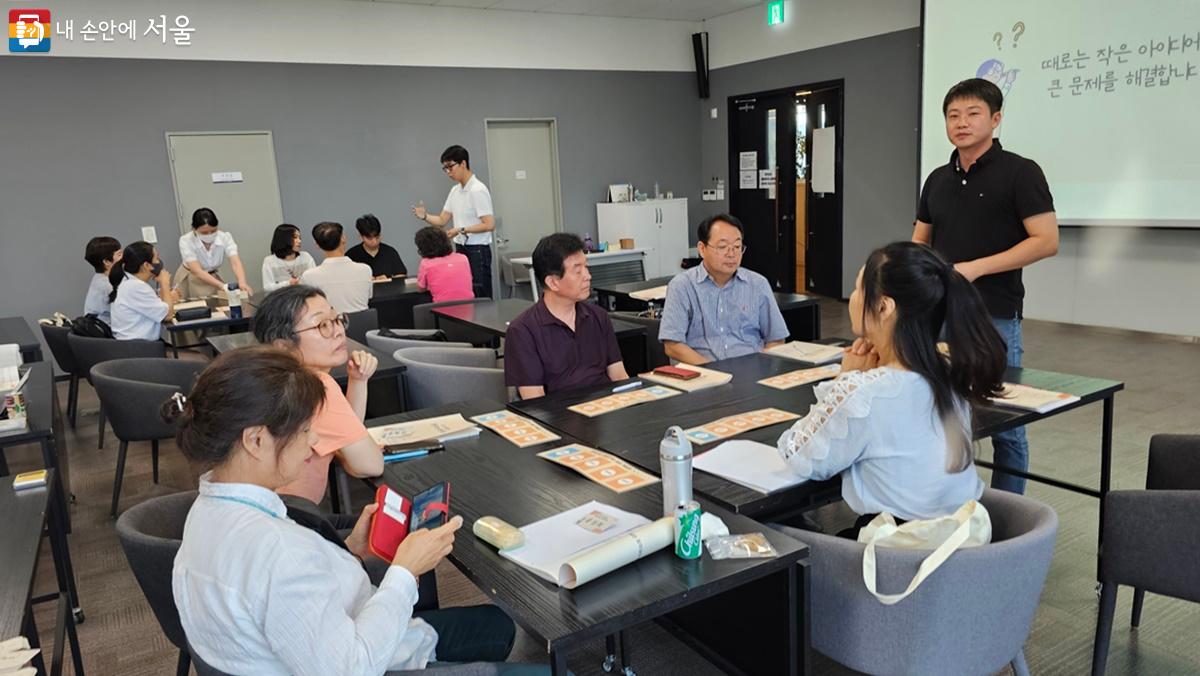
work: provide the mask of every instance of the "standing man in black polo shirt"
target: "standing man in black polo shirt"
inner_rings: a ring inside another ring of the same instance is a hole
[[[1003,96],[996,84],[976,77],[954,85],[944,98],[943,107],[948,138],[955,148],[948,163],[930,173],[922,190],[912,241],[928,244],[955,265],[955,269],[974,283],[1008,348],[1008,365],[1020,367],[1023,350],[1021,325],[1024,290],[1021,277],[1022,268],[1057,253],[1059,237],[1052,196],[1041,168],[1033,161],[1004,150],[992,134],[1001,123]],[[995,463],[1025,471],[1028,467],[1028,445],[1023,427],[993,437]],[[993,473],[992,487],[1023,494],[1025,479],[997,471]]]

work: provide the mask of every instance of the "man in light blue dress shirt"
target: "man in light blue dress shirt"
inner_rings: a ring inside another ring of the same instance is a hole
[[[704,220],[698,228],[698,249],[703,263],[680,274],[669,283],[659,331],[667,355],[678,362],[696,364],[746,355],[782,344],[789,334],[769,282],[762,275],[741,267],[742,256],[745,250],[742,223],[729,214],[720,214]]]

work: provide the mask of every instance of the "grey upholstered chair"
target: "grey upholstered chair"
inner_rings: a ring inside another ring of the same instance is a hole
[[[509,297],[516,298],[527,294],[518,294],[518,290],[523,287],[527,288],[531,285],[530,272],[524,265],[513,263],[511,259],[529,257],[532,252],[522,251],[510,251],[500,255],[500,269],[501,281],[509,289]],[[527,295],[532,296],[531,287]]]
[[[172,586],[172,575],[174,560],[180,546],[186,516],[197,495],[194,490],[155,498],[140,503],[123,513],[116,523],[117,533],[129,564],[163,632],[171,643],[180,650],[177,665],[177,676],[188,675],[190,659],[185,636],[174,601]]]
[[[347,313],[349,321],[348,325],[345,330],[347,337],[361,343],[366,343],[366,335],[368,331],[377,330],[379,327],[378,312],[373,307],[359,312]]]
[[[94,386],[91,374],[92,366],[111,360],[131,358],[166,358],[166,344],[161,341],[131,340],[120,340],[88,337],[69,334],[68,344],[80,370]],[[103,448],[106,416],[101,403],[98,424],[98,448]]]
[[[1011,663],[1016,676],[1028,675],[1023,650],[1053,554],[1058,518],[1050,507],[1023,496],[987,489],[980,501],[989,510],[993,531],[992,544],[955,551],[912,595],[892,606],[884,605],[866,590],[862,575],[863,545],[853,540],[786,527],[781,529],[809,545],[812,587],[811,614],[817,620],[812,627],[812,646],[832,659],[855,670],[875,674],[911,674],[934,675],[993,674]],[[877,548],[877,585],[883,594],[901,591],[929,551]]]
[[[648,369],[653,369],[661,366],[670,365],[671,362],[662,343],[658,338],[661,320],[655,317],[644,317],[635,312],[618,311],[610,313],[611,318],[638,324],[645,326],[645,340],[647,352],[646,361]]]
[[[455,305],[491,303],[495,301],[489,298],[478,298],[465,300],[418,304],[413,306],[413,324],[415,329],[434,329],[439,327],[433,312],[433,308]],[[495,345],[496,341],[495,337],[488,332],[463,326],[450,322],[442,322],[440,327],[450,341],[469,343],[473,345]]]
[[[461,348],[472,348],[471,343],[424,340],[416,338],[415,336],[431,336],[435,330],[418,330],[390,329],[390,332],[399,337],[380,336],[378,331],[368,331],[366,335],[366,344],[371,348],[387,354],[391,354],[400,349],[412,347]],[[405,336],[414,336],[410,338]]]
[[[111,515],[116,516],[128,446],[131,441],[151,441],[152,453],[153,481],[158,483],[158,440],[175,437],[176,428],[174,424],[163,421],[159,414],[162,403],[176,392],[189,393],[197,375],[207,365],[203,362],[162,359],[121,359],[101,363],[92,368],[92,379],[106,414],[120,443],[114,481]]]
[[[69,386],[67,404],[67,416],[71,428],[75,428],[77,413],[78,391],[80,378],[87,378],[87,373],[80,365],[71,349],[68,337],[71,332],[70,328],[61,326],[41,325],[41,331],[57,365],[61,371],[69,376]]]
[[[462,348],[414,347],[397,350],[394,354],[395,359],[405,365],[404,380],[406,388],[406,400],[410,409],[418,409],[471,399],[485,398],[503,402],[509,400],[504,380],[504,370],[496,367],[497,360],[494,351],[484,348]]]
[[[1200,435],[1160,435],[1153,436],[1150,443],[1146,490],[1113,490],[1106,494],[1100,563],[1101,601],[1094,646],[1092,674],[1099,675],[1105,671],[1119,584],[1134,586],[1131,625],[1136,628],[1140,625],[1142,607],[1146,591],[1200,603],[1200,567],[1197,563],[1197,553],[1200,549],[1200,524],[1194,517],[1200,513]]]

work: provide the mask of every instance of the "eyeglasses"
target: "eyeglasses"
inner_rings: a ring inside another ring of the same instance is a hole
[[[456,164],[460,164],[457,162],[453,162],[442,165],[442,170],[447,173],[451,173],[450,172]]]
[[[329,319],[325,319],[316,325],[294,331],[295,334],[316,329],[323,338],[332,338],[335,334],[335,326],[339,326],[344,329],[348,326],[349,320],[348,316],[343,313]]]
[[[713,249],[717,254],[723,256],[731,252],[742,254],[747,250],[747,246],[743,244],[733,244],[735,245],[724,244],[716,246],[711,246],[706,243],[706,247]]]

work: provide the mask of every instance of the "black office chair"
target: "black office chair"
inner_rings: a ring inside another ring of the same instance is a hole
[[[59,369],[69,376],[69,385],[67,407],[67,415],[70,426],[74,429],[76,421],[79,382],[81,377],[86,378],[87,374],[74,356],[68,338],[71,332],[70,328],[66,327],[47,325],[41,325],[43,336]]]
[[[1092,671],[1093,676],[1104,675],[1119,584],[1134,586],[1131,625],[1136,629],[1140,624],[1142,607],[1146,591],[1200,603],[1200,567],[1196,563],[1196,553],[1200,546],[1200,523],[1193,517],[1200,512],[1200,435],[1158,435],[1151,437],[1146,490],[1111,490],[1105,497],[1103,540],[1100,562],[1101,602],[1095,637]]]
[[[670,360],[662,343],[658,338],[661,322],[660,318],[641,316],[637,312],[618,311],[610,313],[610,317],[645,326],[646,360],[647,368],[651,370],[660,366],[670,365]]]
[[[180,547],[186,517],[198,493],[193,491],[153,498],[128,509],[117,521],[116,530],[127,560],[163,632],[171,643],[179,649],[176,676],[187,676],[191,662],[186,639],[174,601],[172,583],[174,560]]]
[[[174,438],[176,431],[176,425],[163,421],[159,414],[160,406],[176,392],[189,393],[198,373],[207,365],[203,362],[162,359],[127,359],[110,361],[99,364],[92,369],[92,379],[106,414],[120,443],[114,481],[111,515],[116,516],[122,484],[128,444],[137,441],[150,441],[152,446],[152,474],[154,483],[158,483],[158,440]]]
[[[485,331],[474,329],[449,322],[441,322],[441,328],[449,341],[469,343],[476,346],[496,347],[496,337]],[[489,298],[472,299],[420,304],[413,306],[414,329],[434,329],[439,327],[433,312],[434,308],[454,305],[490,303],[496,302]]]
[[[80,370],[95,387],[91,374],[92,367],[103,362],[119,359],[136,358],[166,358],[166,344],[161,341],[133,340],[122,340],[88,337],[71,334],[68,337],[68,344]],[[103,448],[106,415],[102,404],[99,412],[98,429],[98,448]]]
[[[347,337],[362,344],[366,344],[366,335],[368,331],[378,330],[379,326],[377,309],[371,308],[369,309],[347,314],[349,321],[346,331]]]

